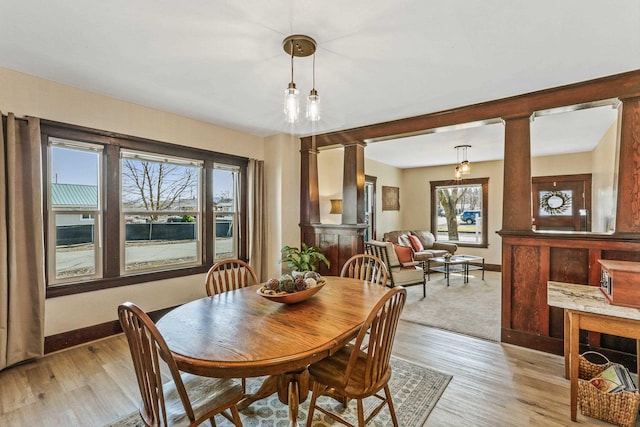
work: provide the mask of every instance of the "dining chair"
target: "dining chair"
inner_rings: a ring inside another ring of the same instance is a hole
[[[230,259],[221,261],[213,265],[209,270],[206,277],[206,291],[208,296],[210,296],[231,290],[238,289],[246,286],[258,284],[258,279],[252,267],[244,261],[239,259]]]
[[[343,266],[340,275],[342,277],[349,277],[359,279],[386,286],[388,277],[388,274],[386,266],[382,260],[374,255],[366,254],[357,254],[348,259]]]
[[[354,344],[349,344],[331,356],[309,366],[308,370],[313,381],[313,392],[308,414],[306,426],[311,427],[314,411],[319,410],[336,421],[351,427],[356,427],[334,413],[318,405],[317,400],[320,395],[339,396],[346,402],[350,399],[357,399],[358,427],[362,427],[377,415],[384,405],[388,405],[393,425],[399,427],[388,384],[391,374],[390,357],[399,317],[406,299],[406,289],[399,286],[390,289],[372,310],[359,332]],[[365,419],[364,414],[363,399],[370,396],[376,397],[382,401]],[[368,333],[369,346],[364,350],[360,348]],[[384,390],[384,396],[379,395],[380,390]]]
[[[126,302],[118,306],[118,316],[129,345],[141,398],[139,413],[146,426],[197,426],[208,419],[215,426],[214,416],[219,413],[230,420],[235,426],[240,427],[242,424],[236,404],[243,396],[243,389],[237,380],[205,377],[180,372],[171,352],[162,336],[149,316],[134,303]],[[163,383],[162,372],[168,372],[172,379]]]

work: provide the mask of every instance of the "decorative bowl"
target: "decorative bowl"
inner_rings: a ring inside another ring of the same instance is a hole
[[[257,293],[261,296],[269,300],[280,303],[289,304],[293,304],[301,302],[311,297],[319,291],[325,284],[324,282],[316,285],[316,286],[308,288],[304,290],[291,293],[285,293],[271,294],[263,293],[264,288],[262,287],[258,288]]]

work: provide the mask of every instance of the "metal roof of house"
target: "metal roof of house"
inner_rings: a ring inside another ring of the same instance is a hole
[[[66,184],[52,183],[51,188],[52,192],[51,196],[52,206],[78,207],[96,207],[98,199],[98,191],[97,186],[92,185]]]

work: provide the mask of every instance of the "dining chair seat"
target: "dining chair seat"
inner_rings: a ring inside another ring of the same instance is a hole
[[[185,411],[178,391],[173,381],[163,384],[167,417],[167,424],[173,426],[186,426],[197,425],[211,418],[211,413],[218,413],[220,407],[224,407],[231,401],[235,400],[240,392],[242,396],[242,389],[240,383],[235,379],[212,378],[199,376],[186,373],[181,373],[181,378],[186,391],[189,396],[194,415],[195,422],[191,423]]]
[[[355,349],[355,345],[349,344],[330,357],[312,365],[309,370],[314,379],[319,381],[329,388],[342,388],[350,398],[358,398],[367,397],[383,388],[390,377],[391,373],[391,369],[386,370],[384,375],[380,378],[377,389],[373,390],[367,383],[365,379],[366,371],[366,352],[360,349],[356,360],[352,367],[348,379],[345,376],[351,356]]]

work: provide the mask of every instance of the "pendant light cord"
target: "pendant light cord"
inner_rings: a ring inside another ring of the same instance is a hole
[[[294,54],[293,47],[294,49],[293,42],[294,44],[293,40],[290,41],[291,49],[290,47],[291,55],[291,83],[295,82],[294,81]]]

